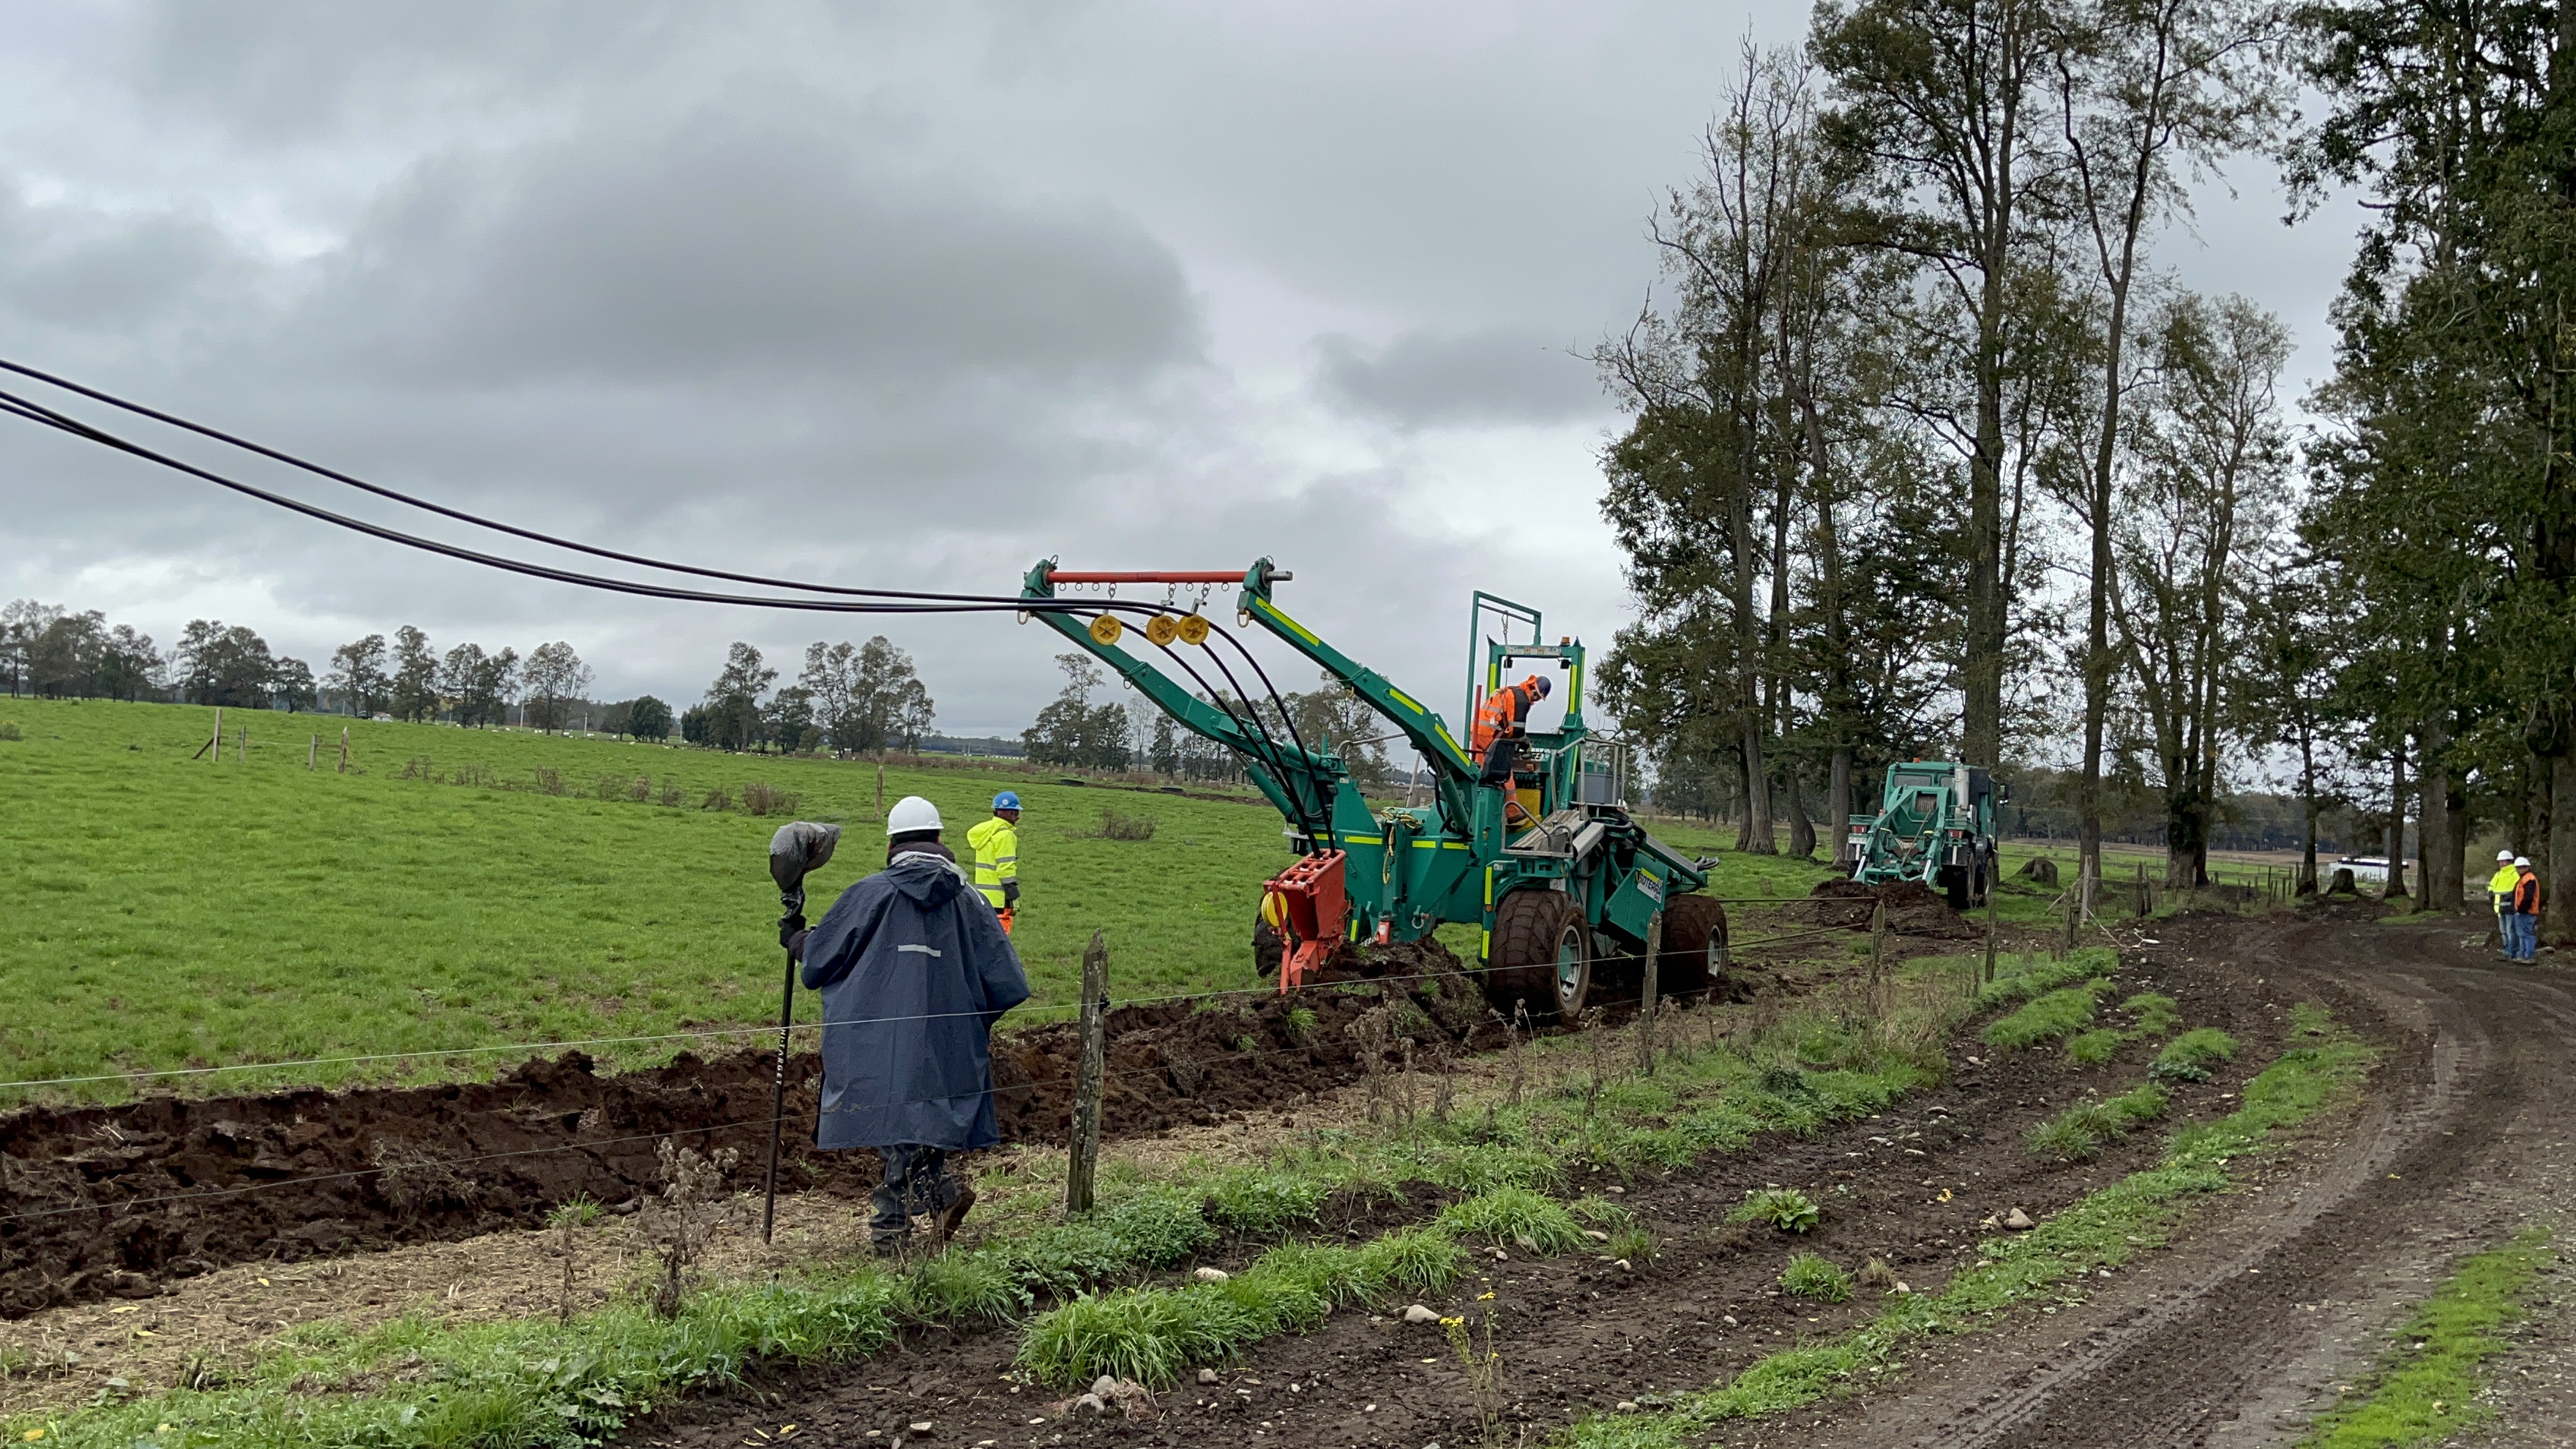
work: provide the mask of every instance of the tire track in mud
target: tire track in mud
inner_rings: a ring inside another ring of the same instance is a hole
[[[2247,955],[2287,993],[2313,994],[2386,1046],[2372,1097],[2323,1162],[2236,1199],[2176,1252],[2133,1270],[2118,1288],[2053,1318],[1943,1349],[1908,1372],[1909,1384],[1828,1417],[1805,1442],[2053,1448],[2286,1444],[2385,1343],[2384,1331],[2433,1287],[2454,1259],[2562,1200],[2576,1105],[2565,1044],[2576,1027],[2576,998],[2557,980],[2528,968],[2479,965],[2456,944],[2458,921],[2416,929],[2304,923],[2279,929]]]

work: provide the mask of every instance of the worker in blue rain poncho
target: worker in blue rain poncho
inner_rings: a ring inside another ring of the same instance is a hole
[[[940,1237],[953,1233],[975,1201],[974,1192],[946,1171],[946,1154],[998,1142],[988,1042],[993,1021],[1030,996],[1022,966],[991,908],[940,841],[941,820],[930,801],[909,796],[888,812],[888,867],[851,885],[809,932],[799,916],[782,923],[782,942],[802,960],[802,982],[821,993],[823,1083],[816,1145],[826,1149],[876,1148],[884,1161],[883,1180],[873,1197],[871,1237],[880,1255],[901,1250],[916,1215],[933,1217]]]

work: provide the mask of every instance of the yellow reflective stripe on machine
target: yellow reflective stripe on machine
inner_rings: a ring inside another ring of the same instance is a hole
[[[1399,690],[1389,686],[1387,692],[1391,698],[1416,714],[1425,713],[1423,707]]]
[[[1445,724],[1435,725],[1435,733],[1439,739],[1458,755],[1464,756],[1466,752],[1454,739],[1447,730]]]
[[[1493,868],[1489,865],[1483,872],[1484,895],[1483,902],[1486,909],[1490,911],[1493,905]]]
[[[1481,933],[1480,960],[1490,961],[1491,951],[1491,930],[1486,930]]]
[[[1267,615],[1292,631],[1308,643],[1321,648],[1321,642],[1319,638],[1279,610],[1266,599],[1255,595],[1253,602],[1256,610]]]
[[[1412,848],[1421,849],[1442,849],[1463,851],[1471,848],[1469,843],[1461,841],[1445,841],[1424,839],[1412,842]]]

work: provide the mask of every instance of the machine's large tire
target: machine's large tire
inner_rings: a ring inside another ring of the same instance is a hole
[[[1484,977],[1488,999],[1507,1017],[1523,1006],[1533,1021],[1559,1019],[1569,1022],[1579,1018],[1589,998],[1592,950],[1589,933],[1579,908],[1565,895],[1551,890],[1522,890],[1507,895],[1497,907],[1491,957]]]
[[[1955,911],[1965,912],[1971,904],[1971,873],[1977,866],[1943,866],[1938,869],[1937,879],[1947,904]]]
[[[1728,923],[1722,904],[1711,896],[1692,894],[1673,898],[1667,905],[1657,969],[1659,997],[1675,999],[1702,996],[1722,982],[1727,959]]]

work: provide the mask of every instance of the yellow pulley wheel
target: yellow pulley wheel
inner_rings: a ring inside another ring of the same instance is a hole
[[[1179,620],[1176,627],[1177,636],[1185,643],[1196,646],[1204,646],[1213,628],[1209,621],[1195,612]]]
[[[1098,644],[1105,646],[1115,645],[1123,636],[1126,628],[1117,617],[1105,613],[1095,617],[1087,631]]]
[[[1148,639],[1157,646],[1169,646],[1179,634],[1179,623],[1167,615],[1156,615],[1143,628]]]

